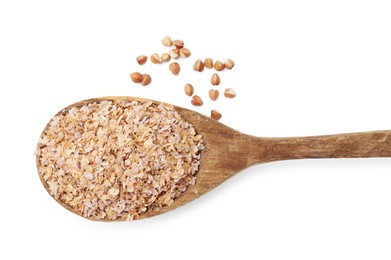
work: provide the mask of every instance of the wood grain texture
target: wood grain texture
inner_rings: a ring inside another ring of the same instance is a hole
[[[281,160],[311,158],[347,158],[370,157],[391,157],[391,131],[380,131],[322,136],[282,138],[262,138],[243,134],[235,130],[197,112],[180,107],[174,106],[184,119],[191,123],[199,134],[203,135],[205,148],[201,154],[200,168],[197,174],[197,181],[169,207],[165,207],[146,212],[140,216],[140,219],[155,216],[174,209],[187,203],[197,198],[215,187],[233,175],[254,164]],[[104,100],[127,100],[148,101],[144,99],[130,97],[102,97],[78,102],[63,109],[58,113],[63,113],[73,107],[81,106],[88,103]],[[62,206],[73,212],[78,214],[62,202],[58,201]],[[41,165],[38,154],[36,160],[38,169]],[[43,185],[49,191],[47,184],[40,176]],[[163,102],[153,101],[158,104]]]

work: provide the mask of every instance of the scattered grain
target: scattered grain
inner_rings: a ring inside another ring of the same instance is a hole
[[[216,110],[211,110],[211,116],[210,116],[212,119],[219,120],[222,116],[223,115]]]
[[[191,96],[193,95],[194,91],[194,87],[190,84],[189,83],[185,85],[185,91],[186,95]]]
[[[136,59],[139,65],[143,65],[145,64],[147,60],[147,56],[143,55],[141,55],[136,58]]]
[[[181,56],[180,55],[179,49],[173,49],[169,51],[170,54],[173,59],[177,59]]]
[[[151,76],[148,74],[143,74],[142,77],[141,85],[144,86],[146,86],[150,84],[152,79],[151,80]]]
[[[130,76],[131,80],[135,83],[140,83],[142,81],[142,77],[141,73],[137,72],[133,72],[135,73],[131,73]]]
[[[173,42],[172,40],[172,45],[173,45],[178,49],[179,49],[183,48],[184,44],[185,43],[181,40],[174,40]]]
[[[221,61],[217,60],[214,65],[214,69],[217,71],[221,71],[225,69],[223,68],[225,68],[223,63]]]
[[[209,95],[210,99],[214,101],[218,99],[217,98],[219,97],[219,92],[220,91],[211,89],[210,91],[209,89]]]
[[[182,47],[179,51],[180,55],[181,56],[185,58],[187,58],[192,55],[191,54],[190,50],[187,50],[189,49],[183,47],[183,49]]]
[[[224,65],[225,68],[229,70],[231,70],[235,65],[234,61],[230,59],[226,59],[228,60],[225,60]]]
[[[226,90],[225,88],[224,96],[228,98],[232,98],[236,97],[236,93],[233,89],[229,88],[227,88]]]
[[[180,66],[177,62],[173,62],[169,65],[169,69],[174,75],[178,75],[180,71]]]
[[[161,57],[161,59],[163,62],[167,62],[171,60],[171,58],[170,54],[166,53],[163,53]]]
[[[214,73],[211,78],[211,80],[210,80],[212,85],[219,85],[220,83],[220,78],[218,74],[216,73]]]
[[[209,58],[206,58],[204,61],[204,63],[205,67],[209,69],[213,68],[213,59]]]
[[[151,55],[150,59],[153,64],[161,64],[162,62],[162,60],[160,56],[158,55],[160,54],[155,53]]]
[[[195,71],[202,72],[204,69],[204,63],[199,59],[197,60],[196,61],[193,66],[193,68]]]
[[[203,105],[203,101],[202,100],[198,95],[195,95],[193,96],[191,101],[192,105],[197,106],[201,106]]]
[[[172,46],[172,42],[170,37],[169,36],[165,36],[161,41],[164,46],[168,47]]]

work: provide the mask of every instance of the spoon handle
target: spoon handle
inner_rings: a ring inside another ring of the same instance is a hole
[[[391,157],[391,130],[379,131],[342,134],[321,136],[305,137],[277,138],[260,138],[258,139],[260,146],[265,146],[265,149],[261,148],[261,157],[264,156],[262,161],[266,161],[272,161],[290,159],[315,158],[356,158],[379,157]]]

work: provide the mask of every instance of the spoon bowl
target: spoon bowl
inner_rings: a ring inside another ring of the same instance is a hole
[[[175,199],[172,205],[164,207],[158,207],[147,211],[140,215],[138,219],[147,218],[161,214],[181,206],[197,198],[215,187],[237,173],[255,164],[282,160],[310,158],[348,158],[371,157],[391,157],[391,131],[378,131],[320,136],[279,138],[269,138],[257,137],[241,133],[215,120],[194,111],[177,106],[173,106],[176,111],[188,122],[192,124],[198,134],[203,136],[205,149],[201,153],[200,166],[196,176],[196,183],[189,186],[185,192]],[[104,97],[85,100],[73,104],[61,110],[57,115],[74,107],[79,107],[91,103],[105,100],[112,101],[136,101],[145,102],[150,100],[139,98],[118,96],[120,97]],[[63,206],[76,214],[81,215],[62,201],[56,200]],[[39,175],[42,183],[46,189],[50,193],[49,187],[40,174]],[[40,168],[40,157],[37,153],[36,160],[38,171]],[[157,105],[163,103],[158,101],[151,101]],[[114,221],[126,220],[119,218]]]

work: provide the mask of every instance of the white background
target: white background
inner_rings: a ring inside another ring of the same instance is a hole
[[[391,129],[390,113],[391,63],[391,1],[302,1],[6,1],[0,1],[0,38],[1,148],[0,215],[1,259],[140,259],[391,259],[391,159],[353,159],[288,161],[259,165],[242,172],[200,199],[172,212],[147,220],[119,223],[91,222],[66,211],[49,196],[41,185],[36,170],[34,152],[39,135],[47,122],[58,110],[74,102],[88,98],[112,95],[128,95],[154,99],[194,109],[183,92],[184,83],[191,82],[206,103],[198,111],[206,114],[215,107],[224,113],[221,122],[245,133],[260,136],[302,136],[373,130]],[[233,87],[237,92],[237,98],[232,100],[221,98],[214,103],[206,99],[211,71],[196,74],[191,68],[195,59],[209,57],[217,59],[233,58],[237,65],[233,70],[221,72],[222,84],[218,88]],[[134,58],[141,54],[161,53],[167,50],[159,41],[166,35],[183,40],[193,54],[188,60],[181,60],[182,72],[177,78],[168,71],[167,64],[138,66]],[[137,70],[151,73],[153,84],[144,88],[129,81],[129,73]]]

